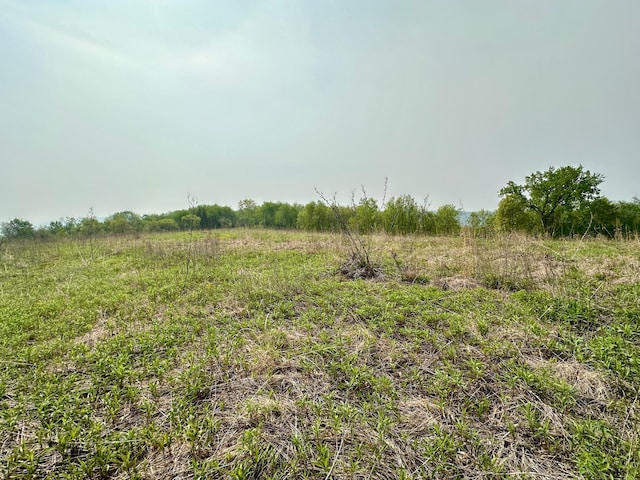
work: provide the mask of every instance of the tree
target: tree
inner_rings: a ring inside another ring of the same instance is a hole
[[[301,209],[297,217],[297,227],[306,231],[314,231],[323,232],[335,230],[336,224],[335,217],[330,207],[321,202],[310,202]]]
[[[484,209],[470,213],[466,224],[471,228],[472,233],[474,237],[482,237],[486,238],[490,231],[492,230],[495,218],[495,214]]]
[[[417,233],[421,225],[421,220],[422,212],[418,204],[412,196],[408,195],[403,195],[396,198],[394,197],[388,201],[382,214],[386,231],[391,234],[397,234],[404,235]]]
[[[206,229],[228,228],[236,225],[236,213],[229,207],[215,204],[213,205],[199,205],[189,211],[200,218],[200,223],[199,228]]]
[[[70,235],[77,232],[78,228],[79,228],[80,220],[76,219],[73,217],[65,217],[62,221],[64,225],[66,232]]]
[[[183,215],[180,220],[180,224],[183,229],[191,231],[194,229],[200,228],[200,224],[201,220],[198,216],[191,214]]]
[[[263,202],[261,206],[257,207],[256,216],[259,220],[258,224],[264,228],[275,228],[275,214],[279,207],[279,204],[274,202]]]
[[[250,199],[246,199],[240,201],[238,205],[238,209],[237,214],[238,224],[243,227],[250,227],[255,226],[259,223],[259,219],[257,217],[257,213],[258,207],[255,201]]]
[[[583,235],[588,233],[608,236],[613,237],[616,231],[616,220],[618,216],[618,206],[605,197],[599,197],[585,204],[580,208],[568,214],[563,213],[561,218],[560,233],[563,235]]]
[[[379,212],[376,200],[365,196],[360,199],[359,203],[353,207],[354,213],[350,220],[352,228],[357,232],[363,234],[369,234],[377,230],[379,221]]]
[[[101,222],[97,219],[93,213],[93,210],[91,210],[88,216],[81,219],[78,228],[81,234],[90,238],[91,238],[97,234],[101,231],[103,226]]]
[[[280,203],[278,208],[275,213],[274,219],[275,225],[278,228],[294,229],[297,225],[297,221],[298,215],[302,207],[296,204],[292,205],[287,203]]]
[[[111,233],[121,234],[131,232],[139,233],[142,229],[143,225],[140,216],[130,211],[124,211],[113,214],[104,221],[104,228]]]
[[[540,224],[539,220],[534,212],[527,210],[526,202],[524,198],[516,195],[507,195],[500,201],[495,216],[494,222],[497,230],[504,232],[508,232],[521,231],[529,233],[534,233],[540,230]]]
[[[459,211],[454,205],[442,205],[436,212],[435,217],[436,233],[440,235],[454,235],[459,234],[460,230]]]
[[[171,218],[167,218],[151,219],[148,218],[144,220],[145,224],[145,227],[148,231],[155,232],[157,231],[162,232],[179,230],[179,224],[175,219]]]
[[[58,236],[62,236],[67,235],[67,232],[64,225],[61,221],[51,221],[48,227],[47,228],[49,232],[53,235]]]
[[[624,201],[618,202],[617,206],[618,210],[617,228],[622,235],[627,235],[640,232],[640,199],[635,196],[632,202]]]
[[[4,222],[1,227],[2,235],[6,238],[11,239],[13,238],[18,239],[33,238],[35,235],[35,230],[33,226],[29,221],[18,218],[14,218],[8,222]]]
[[[618,206],[605,197],[600,197],[589,203],[587,207],[589,212],[590,217],[589,221],[594,232],[594,233],[603,235],[614,238],[616,230],[616,221],[618,214]],[[587,232],[586,228],[583,232]]]
[[[567,166],[556,169],[552,166],[545,172],[536,172],[526,177],[524,185],[519,185],[511,181],[499,192],[502,197],[512,196],[522,200],[526,209],[535,213],[539,220],[546,235],[553,235],[560,224],[557,214],[569,214],[581,208],[588,202],[598,198],[600,192],[599,186],[605,178],[600,174],[592,173],[581,166],[576,167]]]

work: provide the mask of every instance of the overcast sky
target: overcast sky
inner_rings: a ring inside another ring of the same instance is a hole
[[[127,209],[142,214],[186,208],[188,193],[200,203],[237,206],[239,200],[306,202],[317,199],[314,188],[346,200],[362,184],[381,201],[385,176],[389,183],[387,196],[410,194],[420,202],[427,196],[433,208],[449,202],[466,210],[495,209],[499,200],[497,192],[509,180],[522,181],[527,174],[553,166],[578,165],[605,175],[602,193],[615,201],[640,196],[640,0],[471,0],[247,1],[177,0],[0,0],[0,222],[19,216],[38,224],[66,216],[85,217],[91,207],[99,217]]]

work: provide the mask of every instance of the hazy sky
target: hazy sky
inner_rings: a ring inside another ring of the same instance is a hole
[[[209,0],[0,0],[0,222],[19,216],[38,224],[66,216],[85,216],[91,207],[99,217],[127,209],[142,214],[186,208],[188,193],[202,204],[218,203],[236,208],[239,200],[306,202],[317,199],[313,187],[345,199],[362,184],[381,200],[385,176],[389,179],[388,196],[410,193],[419,201],[428,196],[433,209],[448,202],[469,210],[497,207],[499,190],[509,180],[522,181],[526,174],[552,166],[579,165],[606,175],[602,193],[615,201],[640,196],[640,1],[636,0],[438,0],[213,1]]]

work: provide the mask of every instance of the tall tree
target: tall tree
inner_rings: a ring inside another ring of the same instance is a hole
[[[552,167],[543,172],[539,171],[525,177],[525,184],[519,185],[511,181],[499,192],[502,197],[512,196],[522,200],[526,209],[535,213],[540,221],[544,232],[548,235],[553,235],[559,225],[558,213],[566,214],[578,210],[588,202],[597,198],[600,192],[599,186],[605,178],[600,174],[592,173],[581,166],[576,167],[566,166],[557,169]]]

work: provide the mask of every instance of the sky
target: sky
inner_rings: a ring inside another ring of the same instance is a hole
[[[105,216],[127,209],[143,215],[187,208],[189,200],[235,207],[244,199],[306,203],[318,199],[315,189],[346,203],[363,188],[380,202],[386,197],[408,194],[434,208],[447,203],[467,210],[496,209],[502,186],[553,166],[579,165],[605,176],[601,192],[612,200],[629,200],[640,195],[640,2],[636,0],[341,0],[305,1],[281,0],[0,0],[0,222],[19,217],[40,225],[64,217]]]

